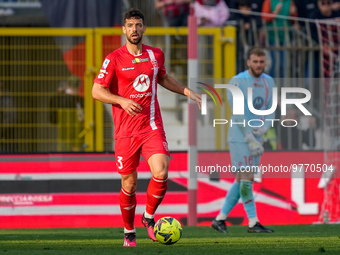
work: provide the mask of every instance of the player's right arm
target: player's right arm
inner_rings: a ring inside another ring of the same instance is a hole
[[[244,104],[244,115],[233,115],[233,118],[236,123],[243,123],[244,121],[248,121],[247,115],[249,111],[248,105],[247,102],[247,84],[246,80],[249,78],[243,78],[238,76],[234,76],[229,82],[229,84],[236,86],[240,89],[245,97]],[[240,129],[244,136],[248,133],[252,131],[252,128],[248,125],[237,125],[237,128]],[[233,97],[230,91],[227,92],[227,98],[231,109],[233,112]]]
[[[126,112],[132,117],[137,115],[142,109],[140,105],[132,100],[112,93],[108,87],[112,86],[112,81],[116,75],[116,68],[115,64],[114,53],[110,53],[105,59],[103,63],[100,71],[94,82],[92,90],[92,97],[95,99],[105,103],[114,105],[118,105]]]
[[[135,116],[140,112],[141,112],[142,108],[139,104],[132,100],[124,97],[112,94],[109,89],[105,86],[97,83],[94,83],[92,90],[92,97],[95,99],[105,103],[117,105],[120,105],[122,109],[124,109],[131,117]]]

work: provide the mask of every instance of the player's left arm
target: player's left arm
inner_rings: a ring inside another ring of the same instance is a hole
[[[173,78],[173,77],[166,73],[164,75],[158,78],[158,83],[164,87],[165,88],[171,91],[179,94],[184,95],[188,97],[197,103],[199,108],[201,109],[201,95],[200,95],[197,93],[184,86]]]
[[[268,115],[264,116],[264,121],[264,125],[262,127],[254,128],[253,129],[253,133],[256,137],[260,137],[264,135],[272,126],[274,122],[275,116],[275,110],[274,112]],[[272,78],[266,78],[267,81],[270,86],[269,90],[270,92],[269,94],[267,103],[265,107],[265,110],[267,110],[271,108],[273,103],[273,89],[275,86],[274,82]],[[265,120],[269,120],[267,121],[265,121]]]
[[[270,84],[269,93],[269,97],[267,102],[266,109],[267,110],[271,108],[273,104],[273,88],[276,87],[273,79],[271,77],[267,79],[269,84]],[[265,118],[267,120],[271,120],[275,119],[275,111],[269,115],[266,115]],[[268,128],[267,129],[267,130],[271,128],[272,126],[272,121],[265,121],[264,127]]]

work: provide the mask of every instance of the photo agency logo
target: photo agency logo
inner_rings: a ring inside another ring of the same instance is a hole
[[[248,126],[253,128],[257,127],[261,127],[267,122],[271,122],[271,126],[274,127],[274,122],[279,122],[284,127],[293,127],[297,126],[298,122],[296,119],[286,119],[264,118],[264,116],[268,116],[272,114],[276,111],[278,104],[278,88],[272,88],[272,104],[269,109],[264,108],[264,99],[257,97],[253,98],[253,87],[247,87],[247,99],[242,91],[238,86],[229,84],[214,84],[214,86],[200,82],[196,82],[199,84],[198,88],[207,94],[202,94],[201,93],[202,100],[201,115],[207,115],[207,95],[211,97],[217,107],[216,96],[222,107],[222,102],[221,98],[215,89],[224,89],[232,96],[232,114],[234,115],[247,116],[250,111],[252,117],[256,116],[257,117],[252,119],[244,118],[243,121],[233,122],[232,119],[213,119],[213,126],[230,124],[230,127],[237,125]],[[281,92],[280,104],[281,108],[281,115],[283,116],[287,115],[287,108],[294,104],[305,116],[310,116],[312,115],[303,104],[310,102],[311,96],[310,91],[304,88],[292,87],[282,87],[280,92]],[[245,114],[245,106],[247,106],[249,111]]]
[[[206,94],[201,94],[202,100],[201,113],[202,115],[206,115],[207,113],[207,93],[212,99],[214,103],[216,107],[218,105],[214,96],[215,95],[219,101],[221,106],[222,106],[222,101],[216,90],[215,90],[213,86],[200,82],[196,82],[199,84],[201,84],[197,88],[205,92]]]

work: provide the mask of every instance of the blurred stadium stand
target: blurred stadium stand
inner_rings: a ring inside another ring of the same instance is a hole
[[[0,0],[0,26],[5,27],[48,27],[49,23],[42,9],[41,1],[37,0]]]

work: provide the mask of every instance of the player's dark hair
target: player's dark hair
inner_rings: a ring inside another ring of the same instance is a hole
[[[247,58],[249,60],[251,55],[262,56],[266,56],[265,51],[261,48],[252,48],[248,51]]]
[[[126,19],[132,19],[130,18],[137,19],[142,19],[143,23],[144,24],[145,24],[144,21],[144,14],[138,9],[132,8],[124,14],[123,18],[123,22],[125,25]]]

